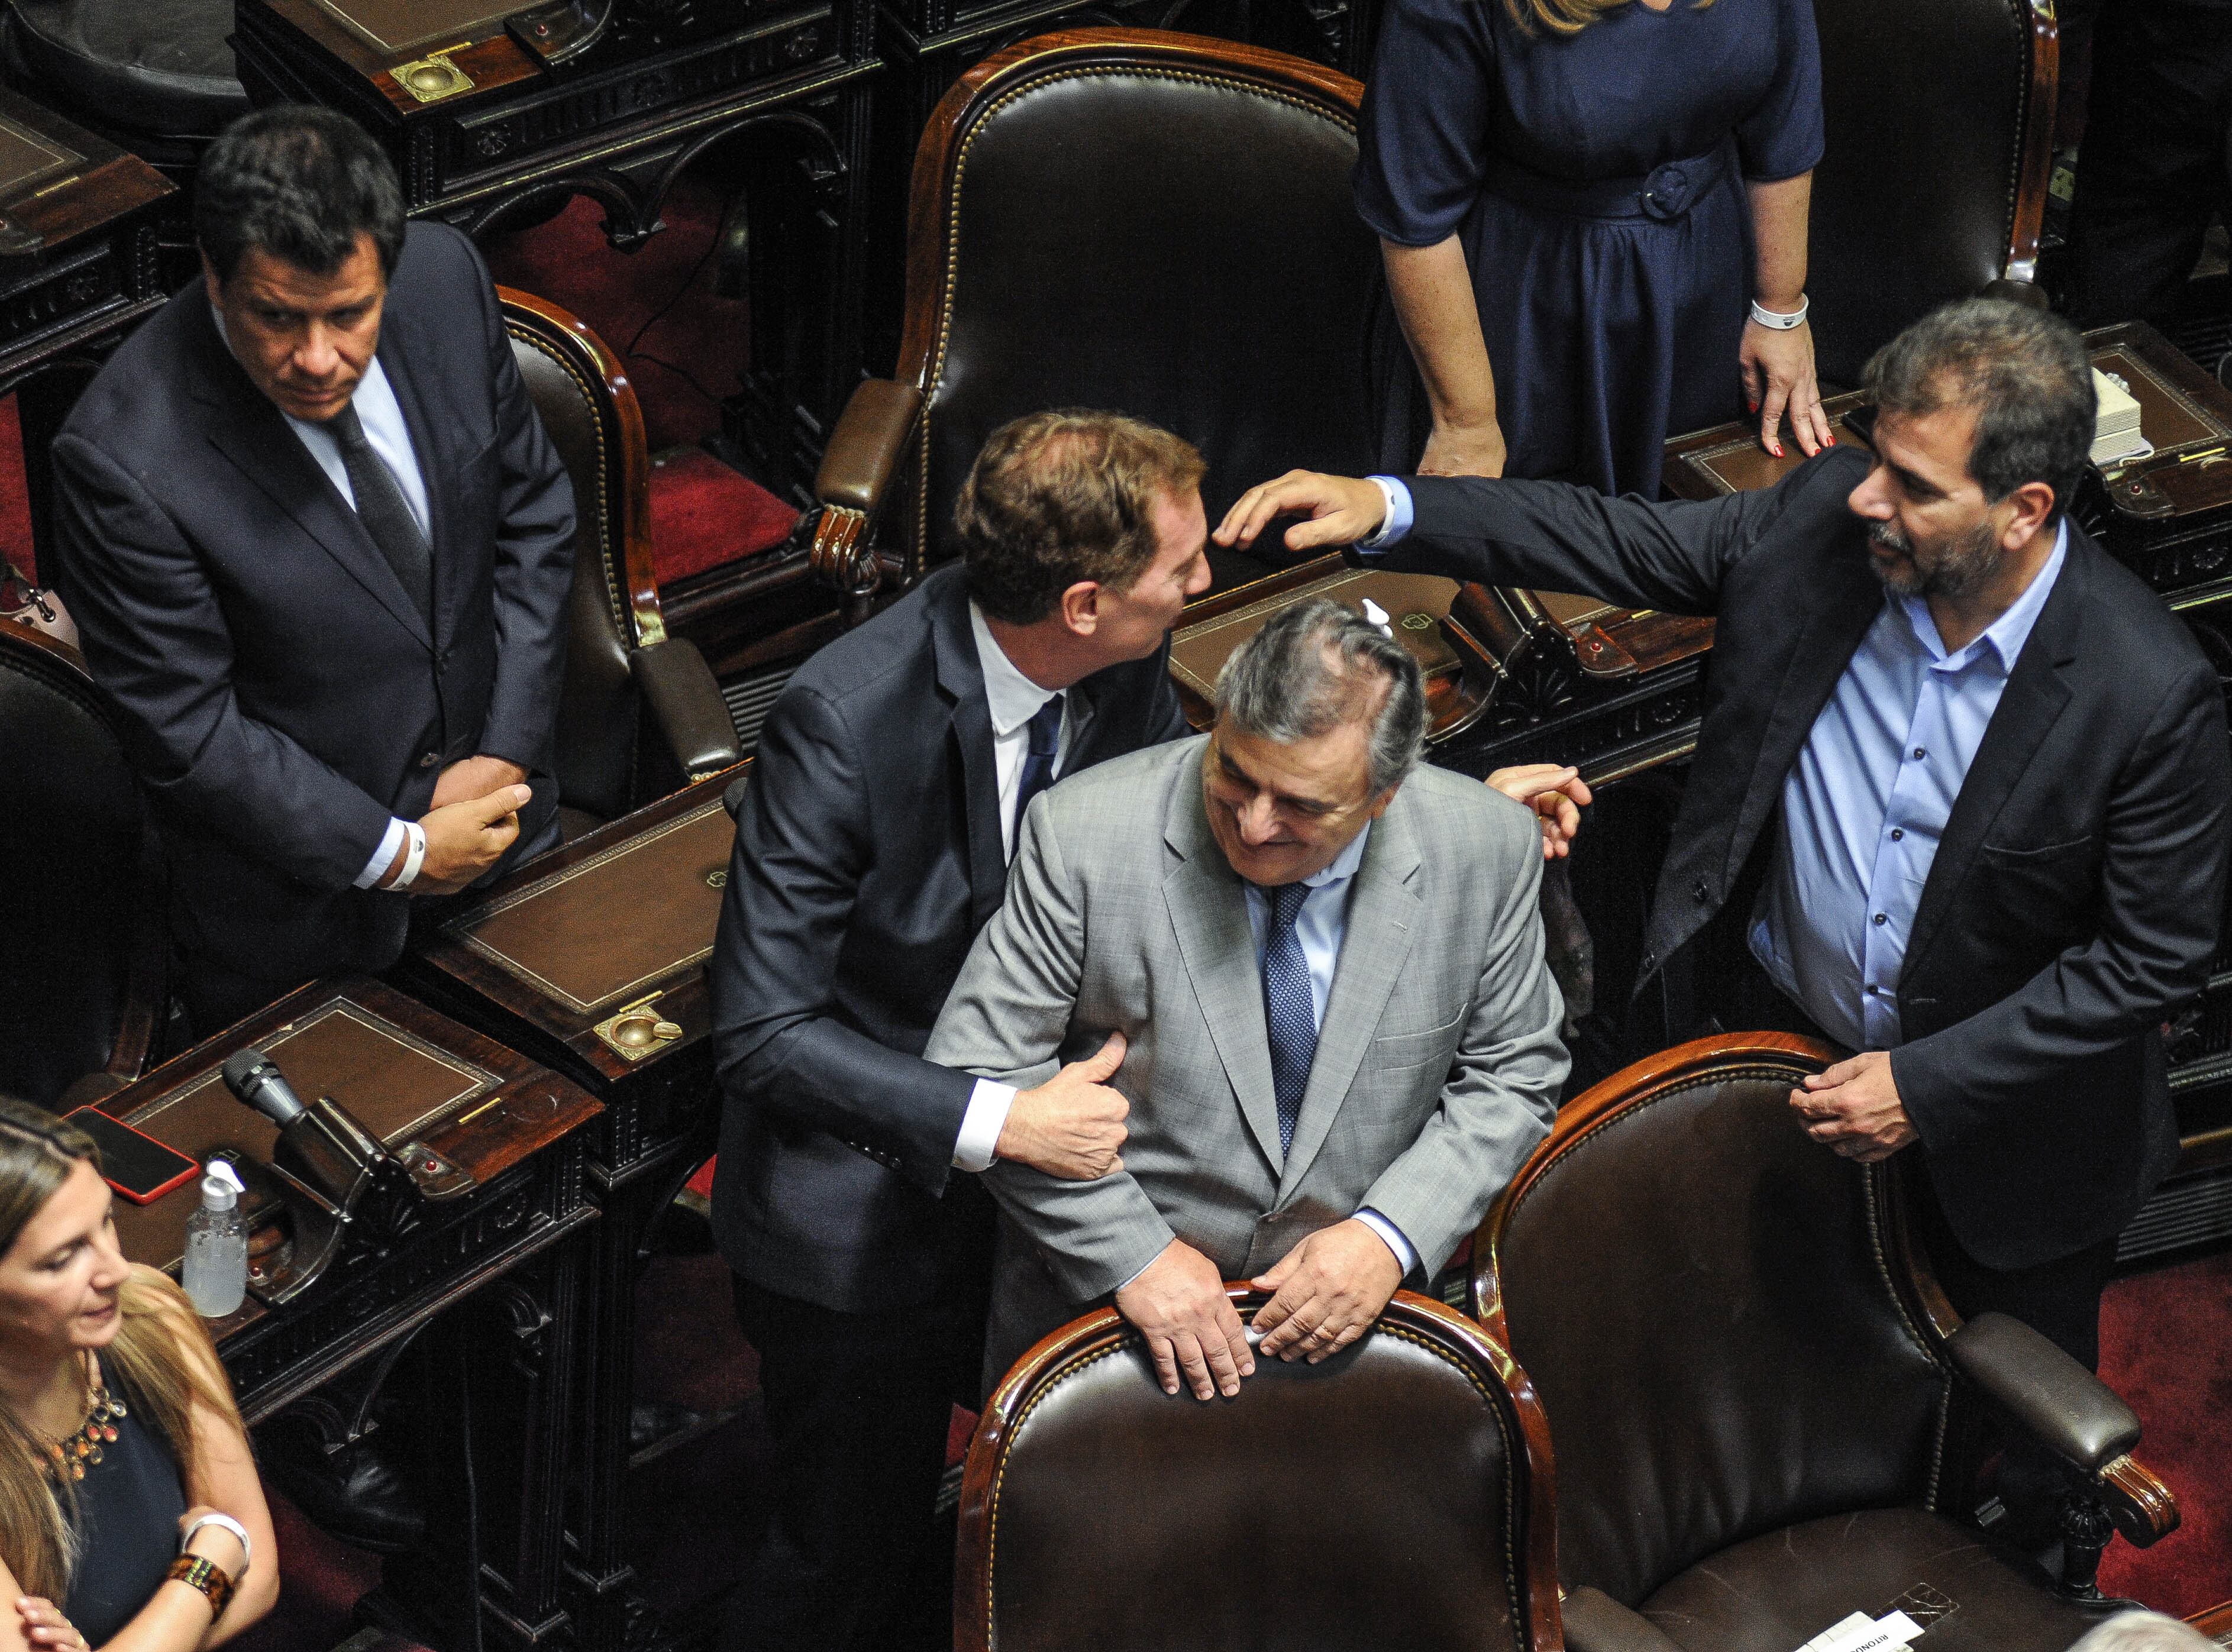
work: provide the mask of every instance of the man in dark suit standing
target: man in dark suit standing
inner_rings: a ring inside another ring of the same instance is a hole
[[[1116,414],[1032,414],[992,434],[956,505],[963,554],[882,615],[814,655],[786,687],[766,722],[747,794],[710,972],[724,1108],[713,1198],[715,1238],[736,1273],[738,1318],[756,1348],[775,1455],[770,1527],[733,1597],[724,1648],[826,1651],[889,1643],[903,1615],[949,1625],[950,1567],[925,1552],[954,1399],[975,1400],[988,1296],[994,1210],[970,1171],[1003,1159],[1079,1181],[1113,1169],[1126,1105],[1102,1084],[1121,1060],[1121,1040],[1022,1093],[918,1059],[976,932],[999,908],[1023,809],[1054,780],[1188,731],[1167,669],[1167,634],[1186,600],[1209,585],[1199,455],[1177,437]]]
[[[1578,591],[1718,620],[1702,731],[1645,935],[1638,999],[1665,1040],[1706,1030],[1702,1020],[1820,1032],[1855,1052],[1791,1098],[1814,1138],[1865,1163],[1919,1144],[1915,1190],[1928,1252],[1956,1309],[2022,1318],[2090,1367],[2098,1364],[2098,1306],[2119,1233],[2177,1155],[2160,1026],[2204,985],[2223,907],[2232,792],[2223,702],[2215,672],[2180,621],[2063,514],[2090,450],[2095,400],[2082,341],[2060,319],[1996,300],[1954,304],[1914,325],[1869,364],[1876,455],[1839,447],[1765,490],[1702,503],[1656,504],[1544,483],[1288,476],[1243,496],[1217,535],[1247,543],[1276,510],[1314,514],[1288,534],[1291,547],[1346,542],[1402,568]],[[1714,1005],[1705,991],[1749,976],[1753,989]]]
[[[551,754],[575,522],[570,481],[528,401],[487,272],[465,237],[441,225],[406,225],[393,168],[363,130],[331,110],[282,107],[243,117],[212,147],[197,175],[196,228],[205,273],[120,347],[75,407],[53,449],[61,578],[92,671],[126,712],[169,864],[176,981],[198,1033],[211,1033],[315,975],[391,964],[404,944],[410,897],[449,892],[556,839]]]

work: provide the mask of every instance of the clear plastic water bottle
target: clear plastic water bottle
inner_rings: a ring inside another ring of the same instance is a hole
[[[188,1221],[181,1285],[198,1312],[205,1318],[220,1318],[239,1308],[245,1292],[248,1263],[248,1225],[237,1202],[243,1188],[234,1168],[220,1159],[209,1162],[201,1185],[201,1207]]]

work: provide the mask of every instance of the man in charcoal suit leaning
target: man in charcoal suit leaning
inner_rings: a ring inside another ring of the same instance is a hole
[[[1166,1391],[1235,1395],[1254,1359],[1223,1282],[1243,1278],[1276,1293],[1256,1319],[1265,1355],[1316,1361],[1360,1337],[1405,1279],[1420,1284],[1440,1267],[1547,1131],[1568,1061],[1558,1038],[1562,1003],[1547,968],[1537,904],[1542,841],[1527,811],[1490,787],[1419,763],[1425,723],[1423,683],[1410,652],[1352,611],[1320,599],[1282,612],[1233,656],[1219,677],[1215,732],[1113,761],[1052,790],[1029,810],[1002,909],[977,938],[925,1050],[931,1061],[1027,1084],[1118,1032],[1129,1042],[1113,1084],[1131,1103],[1121,1169],[1093,1182],[1059,1181],[1017,1163],[996,1164],[983,1178],[1003,1212],[987,1348],[988,1387],[1035,1338],[1109,1298],[1144,1334]]]

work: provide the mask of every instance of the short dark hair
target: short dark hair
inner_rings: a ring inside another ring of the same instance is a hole
[[[2029,482],[2044,482],[2054,489],[2049,526],[2067,509],[2089,457],[2095,429],[2097,400],[2089,358],[2077,329],[2058,315],[2004,299],[1976,298],[1949,303],[1915,323],[1875,353],[1864,369],[1864,387],[1878,410],[1906,418],[1925,417],[1950,405],[1969,408],[1976,419],[1968,470],[1989,502],[1995,503]]]
[[[1345,722],[1360,719],[1375,696],[1379,701],[1369,732],[1369,790],[1374,797],[1406,779],[1420,761],[1424,742],[1426,715],[1422,671],[1412,652],[1355,610],[1326,597],[1314,597],[1282,610],[1228,658],[1215,685],[1214,697],[1219,720],[1261,738],[1287,746],[1327,734]]]
[[[1199,485],[1206,463],[1191,444],[1154,425],[1114,412],[1059,409],[1025,416],[1002,425],[986,440],[959,492],[954,520],[970,594],[987,615],[1012,625],[1033,625],[1053,612],[1064,589],[1088,580],[1120,592],[1137,580],[1157,554],[1154,503],[1162,495],[1182,496]]]
[[[228,126],[201,161],[195,178],[194,228],[198,243],[222,282],[229,282],[251,248],[317,275],[333,275],[356,250],[360,234],[371,235],[385,275],[392,274],[404,240],[405,217],[400,188],[389,159],[364,128],[337,111],[306,105],[283,105],[248,113]]]

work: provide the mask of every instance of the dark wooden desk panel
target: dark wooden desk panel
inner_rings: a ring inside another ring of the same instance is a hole
[[[651,805],[524,867],[417,943],[395,974],[405,988],[564,1072],[606,1105],[591,1139],[587,1178],[601,1216],[595,1236],[587,1333],[581,1343],[570,1568],[577,1633],[585,1648],[619,1648],[652,1634],[626,1557],[621,1528],[634,1395],[635,1289],[657,1218],[715,1147],[718,1119],[706,969],[725,887],[735,829],[721,802],[724,789],[749,769],[746,762]]]
[[[429,1514],[425,1547],[387,1562],[379,1611],[449,1646],[538,1645],[567,1627],[560,1586],[571,1388],[594,1211],[585,1194],[586,1129],[602,1110],[581,1087],[374,981],[351,980],[309,985],[107,1098],[103,1109],[199,1159],[227,1150],[241,1166],[256,1253],[283,1227],[282,1200],[269,1171],[274,1129],[229,1094],[219,1074],[224,1059],[242,1047],[263,1047],[305,1098],[330,1093],[390,1147],[420,1141],[471,1176],[477,1185],[452,1199],[360,1215],[342,1253],[302,1296],[280,1305],[250,1299],[212,1329],[245,1417],[254,1424],[289,1411],[334,1447],[368,1433],[380,1390],[400,1383],[412,1428],[388,1432],[386,1447]],[[191,1183],[147,1207],[118,1205],[120,1237],[132,1259],[175,1269],[198,1192]]]
[[[875,73],[866,0],[711,0],[680,10],[622,3],[612,29],[577,60],[548,71],[504,33],[505,10],[473,0],[238,0],[236,52],[243,83],[258,104],[295,99],[344,108],[378,136],[397,164],[410,211],[455,224],[476,236],[582,193],[604,204],[611,244],[625,251],[661,230],[660,203],[683,167],[712,151],[747,202],[752,307],[750,367],[723,420],[776,491],[801,491],[861,362],[859,312],[865,240],[868,79]]]

